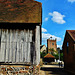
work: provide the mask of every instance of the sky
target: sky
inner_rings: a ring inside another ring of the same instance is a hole
[[[42,3],[42,45],[46,45],[47,47],[47,39],[51,37],[53,37],[54,40],[56,37],[57,41],[57,47],[63,48],[62,47],[66,31],[67,30],[75,30],[75,0],[35,0]]]

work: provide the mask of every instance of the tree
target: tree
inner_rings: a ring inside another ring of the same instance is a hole
[[[63,61],[63,51],[59,48],[57,48],[58,54],[60,54],[60,60]]]
[[[63,61],[63,53],[60,53],[60,60]]]
[[[53,55],[55,50],[53,48],[49,48],[51,49],[48,49],[49,53]]]
[[[44,56],[48,53],[44,52],[40,52],[40,57],[43,58],[44,58]]]
[[[53,54],[53,57],[54,55],[57,60],[59,59],[59,57],[58,52],[57,54]]]
[[[49,51],[49,53],[53,55],[58,53],[58,51],[56,50],[53,49],[55,48],[51,48],[47,50]]]

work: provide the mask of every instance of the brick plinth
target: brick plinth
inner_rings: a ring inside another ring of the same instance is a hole
[[[12,65],[14,66],[2,65],[0,67],[0,75],[15,75],[13,74],[18,75],[20,74],[23,75],[21,74],[25,75],[23,74],[28,75],[39,75],[40,66],[39,65],[35,66],[16,66]]]

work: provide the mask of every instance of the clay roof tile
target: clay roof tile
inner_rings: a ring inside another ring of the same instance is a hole
[[[41,23],[42,19],[41,21],[42,17],[42,7],[41,3],[33,0],[17,0],[19,1],[15,0],[7,0],[3,2],[0,2],[0,23],[3,22],[16,23],[14,22],[19,23]]]
[[[43,57],[45,58],[56,58],[54,56],[49,53],[45,56]]]

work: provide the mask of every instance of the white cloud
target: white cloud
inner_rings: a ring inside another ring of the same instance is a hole
[[[51,37],[53,38],[51,39],[57,39],[57,41],[61,41],[61,38],[50,34],[49,33],[45,34],[47,33],[42,33],[42,38],[45,43],[47,40],[48,39]]]
[[[48,18],[46,16],[45,21],[48,21]]]
[[[62,45],[57,45],[57,49],[58,47],[61,48],[62,48]]]
[[[44,28],[42,28],[42,33],[43,31],[42,36],[42,42],[43,44],[47,44],[47,38],[48,40],[51,36],[53,40],[54,39],[57,39],[57,42],[62,40],[61,39],[61,38],[54,35],[52,35],[48,33],[43,33],[48,31]],[[60,45],[58,45],[56,46],[61,48],[63,46]]]
[[[50,19],[59,24],[63,24],[67,22],[66,21],[62,19],[66,16],[64,15],[63,15],[60,13],[56,11],[52,12],[54,13],[49,13],[49,15],[53,17]]]
[[[72,2],[71,3],[75,2],[75,0],[68,0],[68,2]]]
[[[47,32],[47,30],[43,28],[42,27],[42,32]]]

